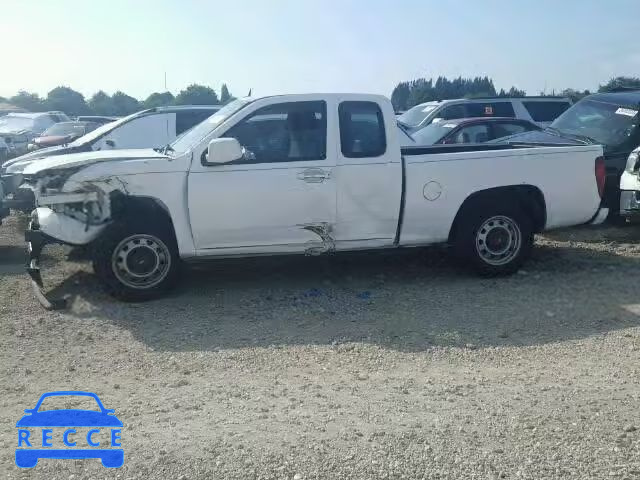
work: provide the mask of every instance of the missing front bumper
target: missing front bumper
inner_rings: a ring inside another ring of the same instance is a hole
[[[45,294],[40,267],[40,257],[43,249],[47,244],[58,243],[55,239],[49,237],[39,230],[38,223],[34,220],[29,225],[25,233],[25,238],[27,249],[27,259],[26,270],[30,277],[32,286],[37,299],[44,308],[48,310],[58,310],[67,308],[67,298],[50,298]]]

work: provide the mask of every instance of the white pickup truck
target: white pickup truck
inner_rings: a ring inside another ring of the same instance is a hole
[[[174,283],[181,261],[279,254],[318,254],[351,250],[422,246],[448,242],[467,265],[486,275],[510,274],[518,269],[532,248],[535,231],[602,221],[608,212],[600,207],[605,172],[600,145],[525,148],[508,145],[459,145],[428,147],[401,147],[394,111],[389,100],[381,96],[353,94],[306,94],[237,99],[159,152],[149,149],[88,152],[45,158],[26,167],[23,176],[34,193],[37,207],[26,235],[30,256],[28,268],[36,286],[42,286],[38,261],[43,246],[51,242],[90,246],[95,272],[110,292],[121,299],[142,300],[161,294]]]

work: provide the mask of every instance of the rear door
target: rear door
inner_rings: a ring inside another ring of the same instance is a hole
[[[387,131],[395,133],[393,112],[383,112],[380,104],[370,101],[356,101],[346,100],[338,102],[338,109],[340,136],[337,172],[337,218],[334,236],[337,248],[342,250],[385,246],[393,244],[397,230],[402,190],[402,170],[400,152],[397,135],[387,135]]]
[[[330,238],[336,215],[336,198],[335,175],[336,157],[334,145],[337,141],[334,130],[327,126],[337,124],[332,105],[320,97],[304,96],[309,101],[275,102],[252,111],[221,136],[236,138],[246,151],[245,158],[229,164],[207,166],[202,161],[202,152],[194,152],[201,157],[194,159],[188,182],[188,203],[193,235],[199,256],[227,255],[231,254],[309,252],[332,248]]]

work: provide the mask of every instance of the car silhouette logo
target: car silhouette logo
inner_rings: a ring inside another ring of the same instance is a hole
[[[124,452],[121,446],[121,428],[123,424],[114,414],[114,409],[106,409],[95,393],[80,391],[57,391],[43,394],[34,408],[25,410],[26,415],[17,422],[18,432],[18,446],[15,452],[15,461],[17,466],[23,468],[34,468],[40,458],[57,459],[85,459],[99,458],[104,467],[113,468],[122,467],[124,460]],[[58,396],[90,397],[94,399],[100,410],[62,409],[38,411],[46,398]],[[65,448],[54,448],[54,443],[62,443]],[[86,430],[86,434],[77,430]],[[110,448],[105,448],[107,442]]]

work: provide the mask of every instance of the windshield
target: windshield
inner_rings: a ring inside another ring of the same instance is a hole
[[[55,136],[74,135],[72,134],[80,135],[84,134],[86,125],[78,123],[72,122],[63,122],[55,124],[43,132],[42,136]]]
[[[233,101],[228,104],[209,117],[205,120],[186,132],[175,140],[171,145],[172,149],[177,152],[184,152],[194,145],[198,143],[207,135],[225,120],[253,101],[253,98],[241,98]]]
[[[608,150],[614,150],[623,144],[633,135],[638,124],[638,108],[622,107],[616,104],[605,103],[593,100],[582,100],[566,111],[551,124],[552,128],[571,135],[587,136],[600,143]]]
[[[398,117],[398,121],[410,127],[415,127],[421,124],[428,115],[439,106],[436,104],[421,104],[423,105],[418,105],[410,109]]]
[[[445,136],[454,129],[458,125],[451,123],[441,123],[433,123],[413,133],[412,136],[416,143],[422,145],[431,145],[437,143]]]
[[[70,145],[74,146],[78,146],[95,141],[97,139],[103,135],[110,132],[112,130],[136,117],[140,116],[143,112],[137,112],[135,113],[115,121],[104,124],[97,128],[91,132],[86,134],[72,142]]]
[[[7,116],[0,118],[0,131],[8,131],[29,130],[33,130],[34,126],[34,118],[16,117],[8,115]]]

